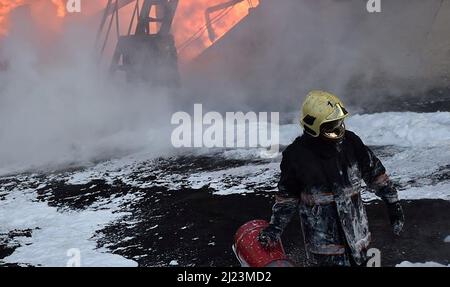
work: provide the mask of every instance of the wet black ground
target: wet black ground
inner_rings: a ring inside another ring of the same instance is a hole
[[[109,225],[95,235],[99,247],[105,246],[113,252],[138,262],[139,266],[168,266],[172,260],[176,260],[180,266],[239,266],[231,248],[234,232],[245,222],[255,219],[269,219],[273,200],[271,194],[260,192],[243,195],[214,195],[209,188],[176,190],[169,191],[161,187],[154,187],[143,190],[132,188],[118,182],[110,185],[98,180],[85,185],[59,185],[49,186],[40,190],[40,200],[47,201],[49,205],[64,208],[83,209],[101,198],[109,198],[112,194],[119,197],[131,193],[140,193],[140,199],[123,205],[120,210],[130,212],[128,216]],[[450,264],[450,244],[443,241],[450,232],[450,202],[442,200],[428,200],[402,201],[407,219],[404,234],[397,238],[391,233],[383,203],[375,201],[368,204],[367,208],[373,240],[372,246],[381,249],[382,266],[394,266],[402,261],[421,262],[433,261],[443,264]],[[299,220],[295,217],[282,237],[289,256],[301,267],[304,260],[303,244]],[[32,230],[10,232],[11,241],[16,236],[32,236]],[[0,249],[0,259],[12,253],[15,247]]]
[[[125,249],[116,252],[128,258],[133,258],[142,266],[168,265],[171,260],[177,260],[180,265],[211,266],[237,266],[238,264],[231,250],[234,232],[244,223],[253,219],[269,219],[272,202],[271,196],[261,193],[243,195],[216,196],[205,190],[183,190],[185,191],[164,192],[160,194],[156,211],[149,200],[138,204],[136,211],[143,217],[148,219],[130,228],[121,224],[113,225],[103,230],[107,242],[117,241],[128,236],[136,236],[133,240],[125,245],[119,243],[114,247]],[[367,206],[373,240],[372,246],[381,249],[383,266],[393,266],[403,261],[421,262],[432,261],[450,265],[450,244],[443,241],[450,229],[450,203],[442,200],[419,200],[417,201],[403,201],[407,222],[404,234],[396,239],[391,232],[383,204],[376,202]],[[304,254],[302,238],[299,220],[295,217],[283,236],[285,247],[290,256],[301,266],[303,262]],[[125,248],[130,245],[137,247]],[[158,227],[152,228],[159,223]]]
[[[183,190],[185,191],[163,192],[138,203],[134,208],[134,216],[143,219],[140,223],[130,226],[120,223],[112,225],[102,231],[105,235],[99,244],[118,242],[113,248],[126,248],[116,252],[138,262],[140,266],[167,266],[171,260],[177,260],[181,266],[237,266],[238,264],[231,250],[234,232],[245,222],[255,219],[269,219],[273,199],[265,194],[257,194],[218,196],[213,195],[207,190]],[[442,200],[419,200],[417,201],[403,201],[407,222],[404,235],[396,239],[391,232],[383,204],[374,203],[367,206],[371,230],[374,239],[372,247],[381,249],[383,266],[392,266],[406,260],[414,262],[434,261],[444,264],[450,264],[450,244],[443,241],[450,229],[450,203]],[[294,218],[284,234],[285,249],[298,264],[302,265],[304,253],[299,219]],[[131,242],[121,243],[123,238],[134,236]],[[155,204],[155,198],[161,199]]]

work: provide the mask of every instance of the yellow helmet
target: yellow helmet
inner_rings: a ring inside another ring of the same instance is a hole
[[[343,120],[349,115],[340,99],[336,96],[328,92],[318,90],[314,90],[309,92],[303,104],[301,119],[301,124],[307,133],[314,137],[318,137],[327,122],[331,126],[327,128],[326,135],[331,138],[338,138],[342,137],[346,127],[343,124]],[[331,133],[332,130],[341,127],[338,133],[339,134]]]

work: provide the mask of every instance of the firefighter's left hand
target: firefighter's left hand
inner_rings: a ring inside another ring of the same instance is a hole
[[[401,206],[399,202],[395,202],[395,203],[388,204],[388,209],[389,217],[393,231],[395,235],[399,236],[403,230],[403,228],[405,220],[402,207]]]

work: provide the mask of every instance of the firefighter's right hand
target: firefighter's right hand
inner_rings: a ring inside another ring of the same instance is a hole
[[[404,215],[402,207],[399,202],[395,202],[397,203],[392,203],[387,205],[388,209],[388,212],[393,231],[395,235],[399,236],[403,230],[403,228],[405,221]]]
[[[275,246],[279,242],[281,234],[281,231],[276,227],[272,225],[269,225],[269,226],[262,230],[258,236],[258,240],[260,243],[264,248],[271,248]]]

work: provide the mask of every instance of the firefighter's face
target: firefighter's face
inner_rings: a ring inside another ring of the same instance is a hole
[[[338,120],[330,122],[325,123],[321,125],[321,136],[329,140],[339,140],[343,137],[345,132],[345,128],[344,119],[340,119],[342,120]]]

